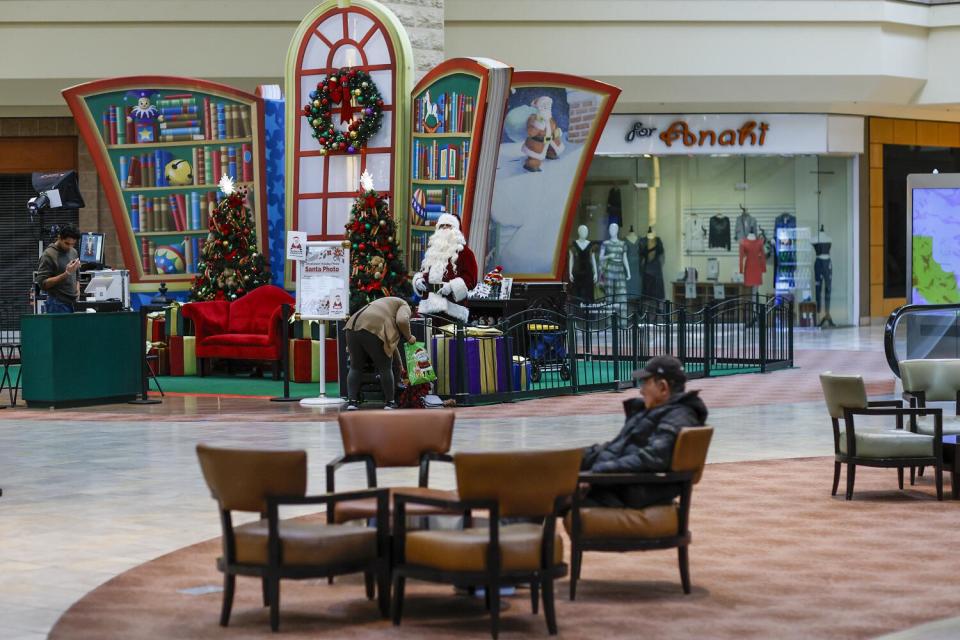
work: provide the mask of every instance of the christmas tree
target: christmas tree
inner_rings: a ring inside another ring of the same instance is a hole
[[[266,266],[264,256],[258,251],[256,232],[248,209],[245,204],[247,192],[245,187],[236,189],[230,176],[224,176],[219,183],[220,190],[224,195],[209,219],[209,233],[203,246],[197,268],[197,275],[193,278],[190,296],[190,301],[201,301],[223,299],[231,301],[258,287],[269,283],[270,274]]]
[[[365,171],[362,175],[360,192],[352,207],[346,227],[346,237],[351,249],[351,280],[350,313],[354,312],[371,301],[382,297],[393,296],[408,299],[412,297],[412,287],[407,275],[396,235],[396,225],[390,214],[387,201],[374,190],[371,175]]]

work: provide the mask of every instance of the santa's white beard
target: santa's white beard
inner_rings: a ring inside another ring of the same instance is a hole
[[[452,264],[456,272],[456,261],[460,252],[466,243],[463,233],[456,229],[439,229],[430,237],[421,268],[428,271],[428,281],[432,284],[441,284],[448,265]]]

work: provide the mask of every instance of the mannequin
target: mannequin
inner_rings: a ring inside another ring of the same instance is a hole
[[[812,243],[816,257],[814,263],[814,268],[816,288],[816,304],[818,313],[823,310],[824,314],[818,326],[828,325],[832,327],[836,326],[830,315],[830,304],[832,284],[832,261],[829,254],[832,243],[831,237],[825,232],[824,225],[820,225],[820,229]],[[821,292],[823,303],[821,307]]]
[[[642,290],[645,295],[660,299],[665,299],[663,274],[662,267],[664,260],[664,249],[662,241],[655,233],[651,225],[648,229],[640,257],[640,261],[643,268],[643,279]]]
[[[626,295],[626,285],[631,276],[626,254],[626,249],[624,241],[619,239],[619,225],[613,222],[609,227],[609,239],[603,242],[601,246],[599,260],[604,290],[606,298],[614,298],[616,302],[624,302]]]
[[[638,297],[643,293],[640,263],[641,245],[639,237],[635,232],[632,225],[625,239],[626,255],[630,273],[634,276],[627,281],[627,293],[631,298]]]
[[[744,275],[744,284],[752,288],[754,294],[762,283],[763,275],[766,269],[765,241],[754,233],[750,232],[739,242],[739,271]]]
[[[598,279],[597,264],[593,249],[594,243],[588,239],[589,228],[585,225],[579,225],[578,230],[578,238],[570,245],[568,265],[568,272],[572,295],[587,302],[594,302],[594,287]]]

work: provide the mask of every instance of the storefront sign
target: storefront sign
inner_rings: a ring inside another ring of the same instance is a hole
[[[847,116],[834,116],[811,114],[771,114],[647,115],[615,114],[610,117],[595,153],[602,155],[793,154],[862,153],[863,118]]]

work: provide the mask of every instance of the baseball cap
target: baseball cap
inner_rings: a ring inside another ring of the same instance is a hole
[[[653,376],[664,379],[672,386],[676,384],[686,382],[687,378],[682,363],[677,359],[671,356],[657,356],[650,359],[645,367],[634,371],[633,378],[641,381]]]

